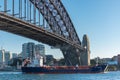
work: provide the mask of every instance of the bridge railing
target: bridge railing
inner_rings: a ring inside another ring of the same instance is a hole
[[[16,18],[18,18],[25,21],[29,23],[31,23],[44,29],[50,32],[53,32],[49,25],[42,15],[34,6],[35,5],[31,5],[33,4],[28,0],[1,0],[0,3],[0,12],[6,13],[7,14]]]

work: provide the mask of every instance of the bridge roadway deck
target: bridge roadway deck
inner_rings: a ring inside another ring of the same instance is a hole
[[[60,45],[60,46],[64,46],[64,44],[69,45],[70,45],[77,48],[78,49],[82,50],[84,49],[80,46],[82,45],[76,44],[75,44],[71,41],[57,34],[55,34],[46,30],[31,23],[29,23],[26,21],[19,19],[7,14],[0,12],[0,30],[6,31],[8,32],[22,36],[33,39],[40,42],[53,46]]]

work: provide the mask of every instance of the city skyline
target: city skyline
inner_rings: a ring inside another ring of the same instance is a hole
[[[90,42],[90,46],[91,54],[90,53],[91,58],[98,57],[96,56],[103,57],[111,57],[120,53],[120,42],[119,44],[120,38],[119,39],[120,29],[120,22],[119,24],[120,18],[120,4],[119,6],[120,1],[118,0],[102,0],[98,1],[94,0],[88,1],[90,0],[75,0],[77,1],[71,0],[65,0],[63,1],[62,1],[65,7],[68,12],[75,27],[76,31],[77,32],[80,39],[82,42],[82,38],[84,34],[87,34],[89,38]],[[20,53],[22,50],[22,44],[28,42],[34,42],[38,44],[39,42],[26,38],[21,37],[16,35],[11,34],[1,31],[0,32],[0,46],[4,48],[9,51]],[[62,53],[57,49],[51,49],[46,45],[45,44],[46,54],[52,54],[56,56],[54,57],[62,57]]]

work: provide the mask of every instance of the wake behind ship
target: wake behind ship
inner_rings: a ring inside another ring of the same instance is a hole
[[[40,66],[36,65],[36,62],[38,61],[34,61],[33,64],[28,66],[27,63],[28,65],[29,61],[26,61],[24,66],[22,68],[22,72],[24,73],[28,73],[43,74],[63,74],[78,73],[104,73],[106,71],[107,67],[107,65],[100,65],[89,67],[91,66]]]

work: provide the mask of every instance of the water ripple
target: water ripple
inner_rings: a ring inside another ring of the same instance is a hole
[[[0,72],[0,80],[120,80],[120,74],[119,76],[120,72],[120,71],[116,72],[110,72],[103,74],[23,74],[20,72]]]

